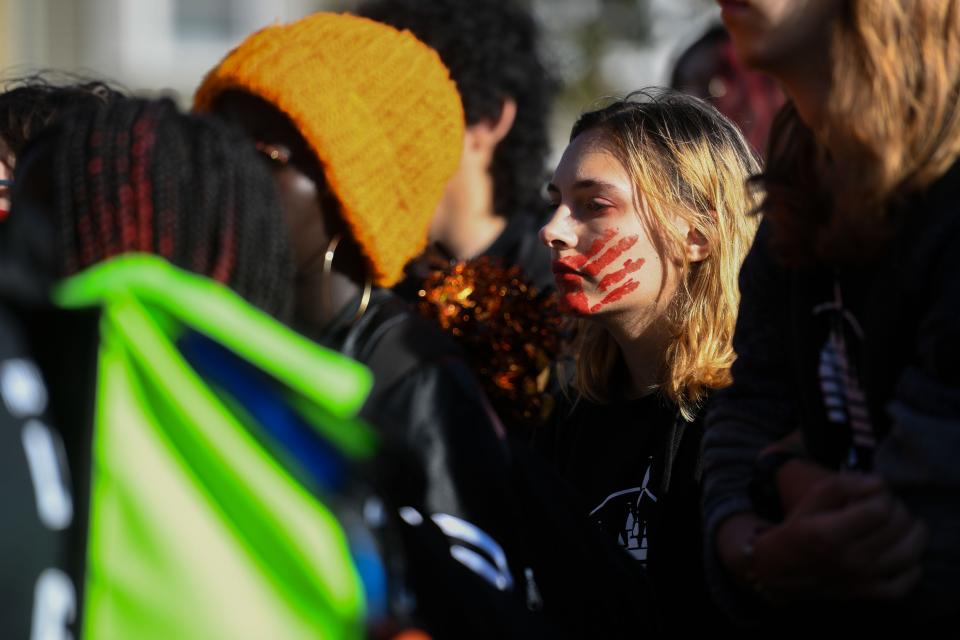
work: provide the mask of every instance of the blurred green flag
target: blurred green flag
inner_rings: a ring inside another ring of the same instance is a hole
[[[369,457],[375,445],[370,431],[353,418],[370,390],[370,374],[359,364],[319,347],[249,305],[223,286],[179,270],[155,256],[135,255],[113,259],[71,278],[58,289],[55,299],[63,307],[100,306],[102,313],[92,464],[83,632],[85,638],[358,638],[363,636],[365,607],[364,587],[350,551],[344,527],[320,492],[303,481],[264,440],[254,413],[204,378],[190,363],[177,343],[187,333],[197,333],[281,389],[291,409],[335,455],[347,460]]]

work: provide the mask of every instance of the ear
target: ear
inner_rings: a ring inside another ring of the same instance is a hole
[[[685,250],[687,261],[690,263],[700,262],[706,259],[710,254],[711,248],[707,239],[702,232],[693,227],[689,227],[685,239]]]
[[[517,112],[517,104],[513,98],[508,97],[503,99],[499,116],[495,119],[483,119],[467,127],[467,137],[468,143],[476,151],[488,151],[491,155],[497,144],[507,136],[515,121]]]
[[[687,262],[694,263],[702,261],[710,255],[711,248],[707,239],[703,233],[694,227],[690,225],[688,221],[677,215],[676,224],[679,232],[684,238],[683,249]]]

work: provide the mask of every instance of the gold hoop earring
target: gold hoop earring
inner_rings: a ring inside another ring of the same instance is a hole
[[[329,242],[325,251],[321,274],[326,304],[330,317],[334,314],[332,295],[332,289],[330,282],[332,271],[332,267],[336,251],[342,239],[342,233],[337,233]],[[369,305],[372,294],[372,280],[368,273],[365,278],[365,282],[363,291],[358,309],[350,323],[352,324],[358,321],[365,313]]]
[[[335,254],[337,248],[342,239],[342,234],[338,233],[331,238],[324,253],[324,259],[321,272],[321,280],[323,285],[324,305],[325,303],[328,318],[332,318],[335,312],[333,302],[333,297],[331,281],[332,275],[332,267]]]
[[[372,293],[372,284],[370,276],[368,274],[365,279],[365,283],[363,293],[361,297],[360,305],[351,323],[352,324],[360,320],[368,308]]]

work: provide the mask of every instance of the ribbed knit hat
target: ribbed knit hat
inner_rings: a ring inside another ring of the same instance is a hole
[[[342,215],[371,266],[374,284],[388,287],[398,282],[408,261],[424,250],[429,225],[446,183],[458,166],[462,149],[464,116],[459,94],[439,56],[407,31],[401,32],[383,24],[347,14],[318,13],[289,24],[270,26],[249,36],[206,76],[195,96],[195,109],[208,112],[219,94],[232,88],[263,98],[288,116],[318,157],[329,185],[340,201]]]

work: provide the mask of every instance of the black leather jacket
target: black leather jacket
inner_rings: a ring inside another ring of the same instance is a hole
[[[347,304],[348,317],[339,320],[319,339],[322,344],[357,360],[370,368],[374,376],[374,387],[360,415],[374,426],[389,446],[405,448],[417,461],[422,477],[408,479],[403,487],[393,487],[395,494],[401,494],[409,505],[425,507],[430,513],[444,513],[478,522],[488,522],[501,505],[489,504],[489,497],[499,476],[506,475],[506,452],[501,427],[473,375],[463,360],[455,343],[428,320],[421,318],[404,302],[387,289],[375,289],[365,314],[357,321],[350,323],[354,306]]]
[[[358,360],[372,370],[375,384],[360,415],[374,426],[385,442],[375,475],[388,512],[402,514],[401,536],[407,584],[417,601],[414,619],[436,637],[544,637],[543,621],[528,614],[528,595],[518,523],[521,515],[510,484],[510,458],[502,427],[456,344],[431,321],[423,318],[391,291],[375,288],[364,316],[352,323],[355,306],[348,303],[343,316],[319,338],[320,343]]]

